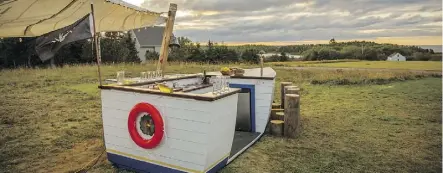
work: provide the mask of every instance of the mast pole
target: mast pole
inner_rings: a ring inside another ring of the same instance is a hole
[[[101,71],[100,64],[101,66],[101,55],[99,35],[97,35],[96,28],[95,18],[94,13],[94,8],[92,0],[91,3],[91,11],[93,27],[93,38],[96,50],[96,58],[98,71],[99,81],[99,85],[102,86]]]
[[[159,60],[157,64],[157,70],[162,70],[162,75],[163,75],[165,67],[166,63],[167,64],[169,49],[170,40],[172,33],[175,19],[177,8],[177,4],[171,3],[169,9],[168,13],[168,17],[164,31],[163,36],[162,44],[160,52]]]

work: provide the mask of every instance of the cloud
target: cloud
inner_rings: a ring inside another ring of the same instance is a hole
[[[333,37],[337,40],[360,39],[375,39],[379,37],[405,37],[428,36],[441,36],[442,4],[441,0],[311,0],[221,0],[172,0],[172,2],[177,3],[179,8],[177,16],[175,29],[176,35],[188,37],[196,41],[205,42],[209,39],[220,42],[262,42],[285,41],[328,40]],[[142,5],[146,8],[158,11],[167,11],[169,1],[159,0],[147,0]]]

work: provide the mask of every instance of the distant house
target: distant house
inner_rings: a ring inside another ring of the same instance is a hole
[[[146,60],[145,55],[147,50],[148,51],[152,52],[154,51],[159,53],[161,48],[164,27],[147,27],[149,28],[144,28],[133,30],[130,31],[132,39],[135,41],[135,46],[138,51],[138,55],[142,63]]]
[[[263,53],[265,54],[261,54],[263,55],[265,59],[269,58],[274,55],[280,56],[282,54],[280,53]],[[286,57],[287,55],[289,59],[297,59],[301,58],[301,55],[295,55],[286,53]]]
[[[389,56],[388,55],[387,61],[406,61],[406,57],[405,57],[399,53],[395,52],[397,53],[394,53]]]

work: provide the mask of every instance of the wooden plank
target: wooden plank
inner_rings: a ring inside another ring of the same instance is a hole
[[[184,141],[198,144],[207,145],[208,143],[208,138],[207,134],[203,133],[193,132],[175,129],[172,127],[166,126],[165,130],[166,134],[165,136],[169,139],[175,139]],[[127,129],[107,125],[103,125],[105,135],[106,134],[108,134],[119,137],[124,138],[130,139],[129,133]]]
[[[175,109],[197,111],[202,112],[211,113],[221,108],[224,109],[227,107],[220,107],[220,102],[222,102],[226,99],[229,99],[229,97],[219,100],[211,102],[200,101],[180,98],[168,97],[164,97],[156,95],[146,94],[133,93],[121,91],[113,90],[109,90],[105,91],[102,91],[102,106],[109,108],[117,108],[117,109],[130,111],[134,105],[141,102],[145,102],[149,103],[153,105],[159,109],[161,107]],[[206,115],[210,117],[210,114]]]
[[[208,135],[209,145],[207,159],[205,167],[207,169],[214,165],[213,164],[221,159],[230,153],[232,145],[233,137],[235,132],[235,128],[237,109],[237,103],[238,97],[233,98],[229,98],[229,100],[225,100],[224,104],[231,109],[224,109],[222,112],[225,114],[215,114],[214,118],[211,125],[210,130],[208,130]]]
[[[168,15],[168,19],[166,23],[166,26],[164,30],[162,44],[160,51],[159,61],[158,63],[157,70],[161,70],[164,72],[166,64],[167,64],[169,49],[170,40],[172,33],[174,25],[177,8],[177,4],[171,3],[169,7]]]
[[[199,133],[207,133],[207,131],[211,125],[209,123],[205,123],[193,121],[189,121],[181,119],[174,118],[168,117],[162,117],[165,122],[165,127],[168,126],[174,127],[175,129],[182,130]],[[127,130],[127,118],[123,118],[119,119],[115,118],[110,118],[106,117],[108,118],[103,118],[103,125],[111,126],[113,127]]]
[[[204,165],[206,161],[206,155],[202,154],[199,154],[169,147],[163,142],[167,142],[165,141],[164,141],[158,146],[156,148],[147,150],[142,148],[137,145],[130,139],[120,138],[115,136],[109,135],[105,135],[106,143],[106,144],[110,144],[114,145],[118,147],[117,149],[128,148],[134,150],[138,152],[143,152],[147,154],[166,157],[182,161],[196,164],[200,165]]]
[[[143,88],[138,88],[123,86],[109,86],[105,85],[103,86],[99,86],[100,89],[105,90],[116,90],[129,92],[140,93],[150,94],[164,96],[171,97],[175,97],[191,99],[199,100],[204,101],[214,101],[237,93],[241,91],[237,89],[235,89],[230,90],[230,92],[220,94],[215,96],[211,94],[212,95],[200,95],[188,93],[179,92],[171,93],[164,93],[160,91],[156,90],[149,89]]]
[[[177,167],[177,166],[193,170],[203,171],[205,166],[194,163],[188,161],[184,161],[164,156],[160,155],[156,155],[142,150],[124,147],[113,144],[107,143],[106,146],[107,151],[113,153],[113,151],[118,151],[120,152],[115,154],[123,154],[123,152],[126,157],[131,157],[131,158],[148,162],[164,166],[169,167],[169,165],[173,165],[173,167]],[[132,158],[135,156],[137,158]]]

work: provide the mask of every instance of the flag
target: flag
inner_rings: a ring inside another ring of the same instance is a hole
[[[67,44],[75,41],[87,39],[92,38],[94,34],[92,18],[92,14],[89,14],[72,24],[63,28],[50,32],[41,36],[36,39],[36,45],[35,49],[37,54],[43,62],[50,59],[53,58],[57,51],[62,47]]]

